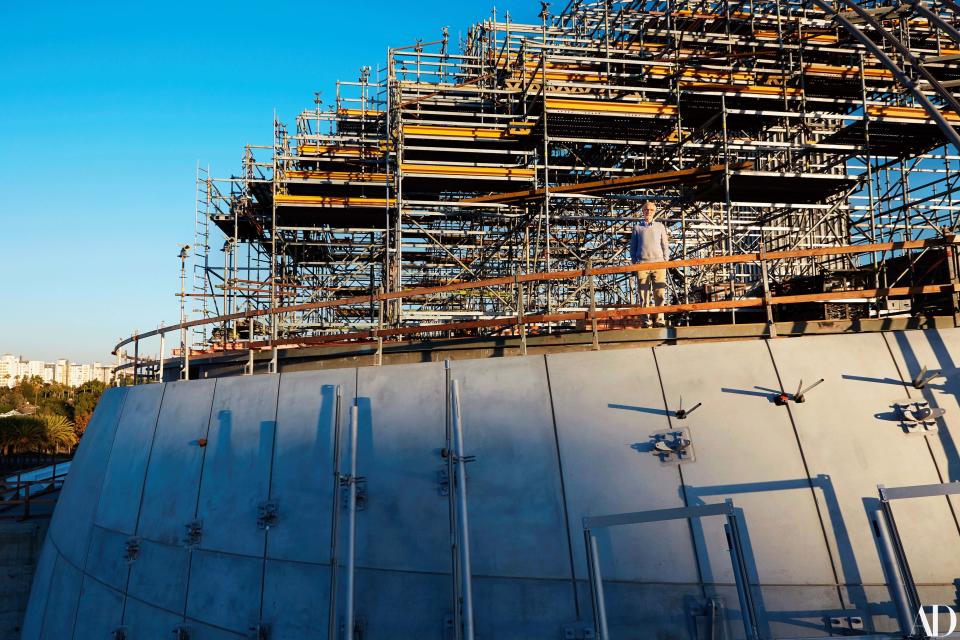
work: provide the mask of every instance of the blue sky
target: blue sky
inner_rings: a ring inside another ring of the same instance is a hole
[[[273,110],[290,125],[300,110],[311,105],[314,90],[333,97],[335,79],[355,80],[360,66],[383,64],[386,48],[439,38],[442,26],[450,26],[452,42],[472,23],[488,15],[494,1],[340,2],[200,2],[130,3],[128,2],[0,2],[0,274],[0,350],[33,359],[110,360],[109,352],[118,337],[178,320],[179,244],[193,242],[194,172],[198,161],[222,176],[238,170],[243,144],[270,144]],[[498,12],[509,10],[516,20],[535,21],[540,8],[535,0],[496,1]]]

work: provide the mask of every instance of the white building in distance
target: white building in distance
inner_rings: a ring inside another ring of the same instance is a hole
[[[66,359],[59,359],[54,362],[46,362],[38,360],[28,360],[9,354],[3,354],[0,358],[0,386],[12,387],[21,381],[38,376],[46,383],[55,382],[73,387],[78,387],[87,382],[94,380],[98,380],[108,385],[112,383],[114,377],[111,365],[106,365],[96,362],[89,364],[72,363]]]

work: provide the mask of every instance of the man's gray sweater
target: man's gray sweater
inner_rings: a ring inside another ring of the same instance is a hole
[[[633,263],[648,262],[657,262],[669,260],[669,233],[663,224],[654,220],[650,225],[642,223],[634,226],[630,243],[630,255]]]

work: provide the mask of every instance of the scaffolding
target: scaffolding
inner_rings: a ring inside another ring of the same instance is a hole
[[[338,82],[332,103],[317,94],[290,129],[274,116],[272,145],[244,147],[241,174],[221,180],[198,168],[195,312],[205,318],[278,308],[263,321],[236,317],[195,331],[192,342],[199,350],[225,348],[242,340],[286,340],[376,328],[463,322],[635,304],[633,274],[519,282],[511,292],[496,288],[455,289],[456,283],[620,265],[629,261],[628,241],[644,201],[655,201],[672,236],[672,260],[930,239],[956,230],[960,107],[952,91],[960,85],[960,7],[951,0],[931,2],[646,0],[589,2],[573,0],[556,15],[542,2],[539,24],[522,24],[494,14],[470,27],[456,49],[445,27],[438,40],[390,49],[384,66],[361,68],[357,81]],[[873,287],[894,287],[912,276],[912,268],[886,268],[898,250],[810,256],[771,262],[698,263],[669,271],[669,299],[691,304],[761,295],[808,276],[855,271]],[[442,286],[435,295],[316,307],[315,302]],[[213,226],[223,232],[223,247],[209,238]],[[543,331],[562,331],[565,324],[547,322]],[[703,322],[689,313],[677,321]]]

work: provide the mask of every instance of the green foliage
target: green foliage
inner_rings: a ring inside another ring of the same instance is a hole
[[[44,425],[44,441],[47,447],[53,447],[55,452],[70,450],[76,445],[79,439],[72,422],[60,415],[44,415],[40,417]]]
[[[100,381],[90,381],[80,386],[77,390],[73,407],[73,413],[74,417],[84,415],[88,415],[92,414],[101,396],[106,389],[106,385]]]
[[[0,418],[0,449],[5,455],[42,451],[44,443],[45,426],[42,419],[31,416],[13,416],[15,417]]]
[[[75,447],[106,387],[101,381],[91,381],[75,389],[58,383],[45,383],[35,375],[11,388],[0,386],[0,414],[14,409],[22,413],[34,414],[0,419],[0,453],[51,452],[68,451]]]
[[[72,423],[62,416],[45,415],[41,416],[14,416],[0,419],[0,450],[4,455],[41,452],[53,453],[71,450],[77,443],[78,439]]]

